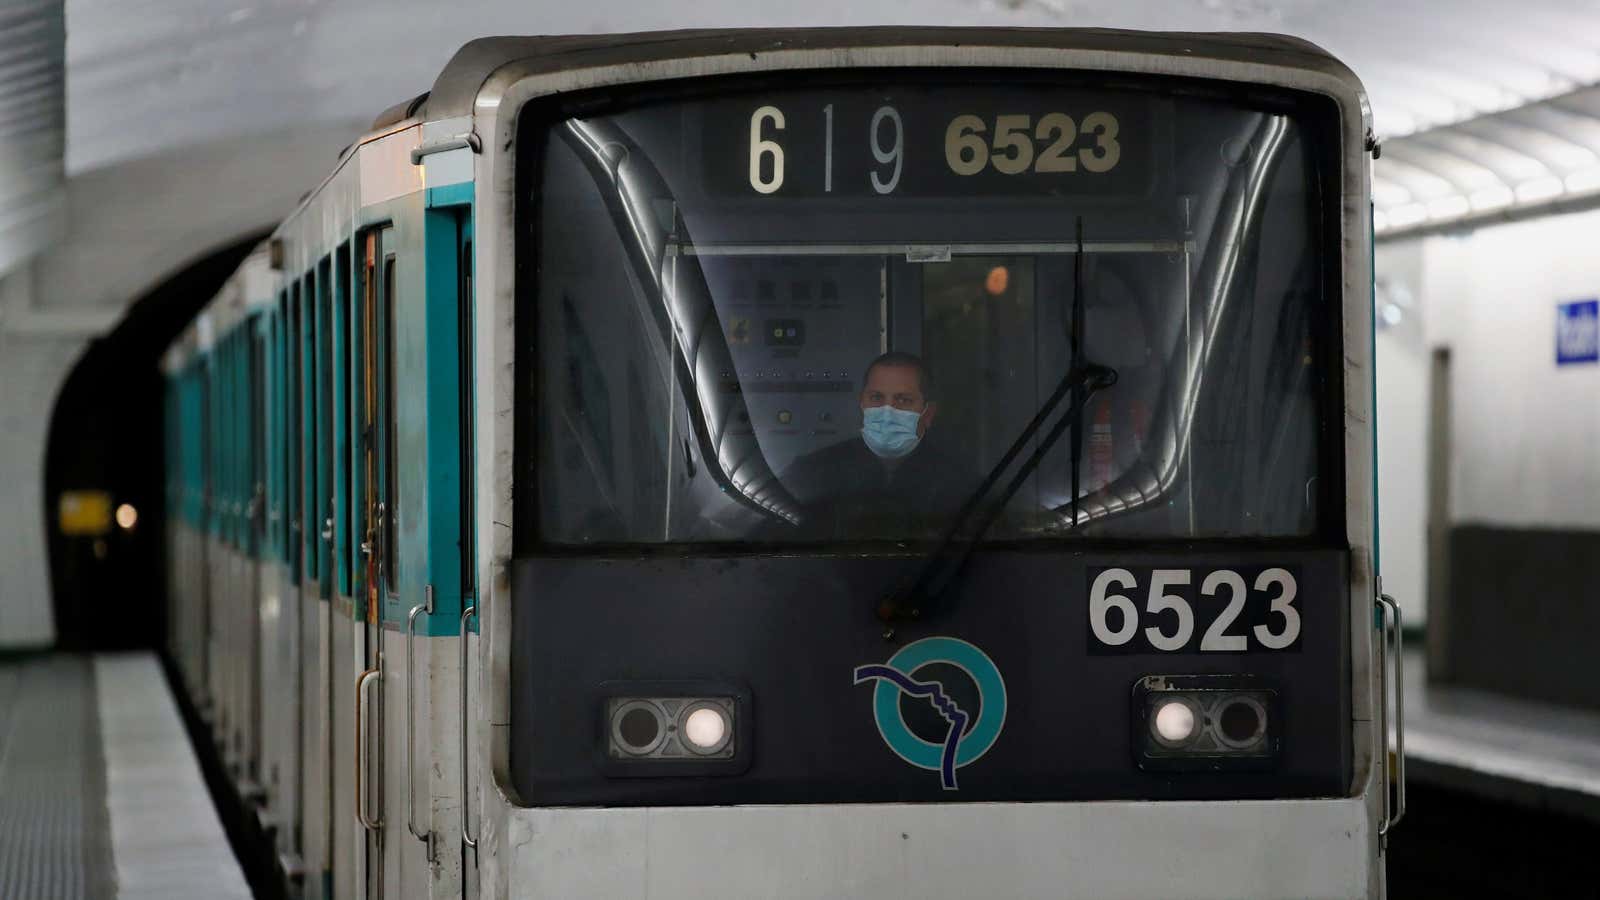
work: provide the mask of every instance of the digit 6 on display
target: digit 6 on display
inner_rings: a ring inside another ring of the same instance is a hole
[[[776,141],[765,139],[762,134],[764,125],[770,122],[775,130],[785,129],[785,120],[783,112],[771,105],[758,108],[752,115],[750,121],[750,140],[749,179],[751,187],[759,193],[770,194],[781,188],[784,180],[784,150]],[[762,165],[764,160],[770,160],[770,167]],[[763,168],[770,168],[770,174],[764,173]]]

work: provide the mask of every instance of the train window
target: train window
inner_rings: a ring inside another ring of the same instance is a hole
[[[1327,229],[1338,168],[1323,137],[1336,121],[1329,106],[1303,95],[1144,88],[1133,78],[979,82],[928,75],[918,81],[770,87],[751,93],[698,92],[566,119],[560,109],[524,117],[525,247],[524,319],[519,410],[525,420],[519,502],[545,544],[897,541],[937,539],[998,462],[1013,462],[975,507],[993,515],[990,540],[1342,535],[1322,501],[1337,448],[1337,236]]]
[[[251,552],[258,557],[265,555],[266,495],[267,466],[266,461],[266,347],[270,333],[269,318],[258,323],[253,322],[249,334],[249,384],[250,434],[248,443],[251,457],[249,511]]]
[[[304,559],[302,508],[303,504],[303,431],[304,421],[301,388],[304,379],[303,362],[303,335],[306,325],[301,299],[301,284],[296,280],[291,287],[290,306],[290,327],[286,342],[288,385],[285,402],[289,423],[287,462],[288,477],[289,561],[293,585],[299,585]]]
[[[213,493],[218,532],[225,543],[230,538],[229,527],[228,505],[230,498],[228,419],[229,409],[227,376],[227,341],[222,339],[213,347],[210,377],[212,384],[212,401],[215,413],[212,422],[214,437],[212,448]]]
[[[275,304],[266,314],[266,327],[262,349],[263,365],[263,477],[265,486],[264,533],[263,558],[277,559],[279,551],[277,523],[280,518],[277,455],[280,438],[277,419],[277,397],[279,390],[277,364],[277,346],[280,323],[278,308]]]
[[[228,467],[229,487],[230,540],[235,549],[244,549],[243,524],[244,471],[248,453],[243,437],[247,406],[243,399],[243,329],[235,329],[228,341],[226,395],[229,449],[226,463]]]
[[[338,319],[338,345],[335,351],[339,356],[337,369],[339,456],[337,463],[339,474],[337,495],[337,549],[339,588],[344,597],[353,594],[351,554],[352,550],[353,458],[351,422],[352,343],[350,298],[351,270],[350,247],[347,243],[339,247],[336,255],[335,294],[335,314]]]
[[[273,402],[274,432],[275,508],[276,513],[275,538],[279,559],[287,564],[290,558],[289,523],[292,517],[289,508],[288,454],[285,449],[290,446],[289,423],[286,406],[287,388],[287,343],[290,324],[288,292],[284,290],[279,293],[279,307],[275,325],[274,344],[274,385]]]
[[[219,341],[213,348],[210,374],[212,403],[214,410],[212,425],[214,438],[212,444],[212,467],[213,499],[218,532],[225,542],[229,535],[228,503],[229,499],[228,446],[228,406],[226,372],[226,341]]]
[[[300,449],[302,456],[302,510],[303,579],[310,580],[320,578],[320,567],[322,506],[320,489],[318,444],[319,436],[318,398],[319,390],[319,343],[320,323],[317,313],[315,277],[308,272],[303,279],[302,381],[300,398],[303,431]]]
[[[463,596],[472,596],[475,591],[475,515],[474,476],[475,456],[474,431],[473,308],[472,239],[465,235],[460,243],[458,297],[458,355],[459,415],[460,533],[461,577]],[[470,220],[464,220],[463,228],[470,228]]]
[[[247,320],[236,331],[233,343],[232,388],[235,453],[232,461],[234,482],[235,543],[240,550],[248,552],[250,548],[250,514],[252,458],[253,448],[250,437],[251,421],[250,374],[250,327]]]
[[[240,438],[244,407],[240,395],[242,381],[240,377],[240,331],[234,330],[227,339],[222,381],[225,422],[225,451],[223,461],[226,473],[228,508],[228,541],[236,549],[242,547],[241,534],[241,462],[245,454]]]
[[[208,534],[220,534],[220,522],[217,512],[217,453],[218,443],[215,430],[218,422],[216,391],[212,380],[216,367],[215,359],[208,358],[198,373],[202,395],[201,404],[204,414],[201,425],[201,433],[203,437],[202,456],[204,461],[203,476],[203,507]]]
[[[209,484],[208,493],[213,532],[225,540],[227,533],[226,507],[227,493],[226,470],[222,463],[226,458],[226,407],[222,381],[224,344],[220,341],[212,347],[206,376],[210,416],[208,422],[208,480]]]
[[[237,404],[236,421],[237,458],[234,463],[236,470],[236,499],[238,543],[242,551],[250,552],[252,544],[253,456],[252,338],[253,324],[248,318],[238,329],[235,350],[234,398]]]
[[[240,452],[238,437],[239,407],[238,400],[237,331],[228,335],[221,348],[219,374],[219,391],[221,418],[220,464],[223,488],[225,540],[230,546],[238,547],[238,463]]]
[[[362,557],[364,575],[361,579],[362,603],[376,605],[377,573],[383,547],[379,539],[381,528],[378,512],[381,467],[378,424],[380,416],[378,333],[377,287],[375,265],[377,233],[368,233],[362,239],[359,294],[361,298],[359,356],[361,395],[359,429],[360,452],[357,458],[361,496],[361,541],[366,550]]]
[[[319,565],[318,574],[325,590],[331,589],[335,576],[336,513],[338,502],[335,491],[334,470],[334,386],[338,374],[334,367],[334,340],[331,259],[325,257],[317,267],[318,327],[317,339],[318,355],[317,390],[318,424],[317,456],[319,493],[318,498]]]
[[[235,528],[234,502],[236,498],[235,473],[236,448],[235,407],[237,387],[233,369],[233,341],[230,335],[218,346],[218,366],[215,372],[219,415],[218,465],[224,541],[230,544],[234,544]]]
[[[387,511],[383,529],[385,545],[383,554],[386,589],[391,593],[397,592],[399,510],[398,475],[400,464],[398,429],[399,412],[395,373],[398,367],[396,322],[398,301],[395,274],[395,257],[390,253],[383,258],[382,275],[382,303],[384,319],[383,331],[385,344],[382,369],[385,418],[385,496],[387,500]]]

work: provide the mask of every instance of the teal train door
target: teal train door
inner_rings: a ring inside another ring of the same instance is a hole
[[[405,463],[403,484],[407,546],[407,575],[422,583],[408,588],[404,604],[393,611],[406,619],[422,604],[413,621],[407,622],[419,641],[426,637],[455,637],[460,632],[463,603],[472,593],[471,475],[472,467],[472,366],[470,290],[470,266],[463,265],[463,250],[471,246],[471,202],[436,196],[442,189],[432,190],[423,221],[422,261],[423,290],[420,297],[409,293],[399,316],[400,348],[409,364],[402,377],[405,406],[400,415],[405,453],[415,454]],[[427,675],[449,676],[452,666],[439,672],[415,673],[419,686]],[[420,271],[414,264],[405,270],[413,277]]]
[[[433,190],[423,216],[420,259],[406,255],[416,247],[414,231],[403,237],[402,274],[409,288],[420,273],[420,290],[405,290],[398,302],[399,347],[406,364],[400,371],[401,524],[406,543],[402,610],[406,649],[407,732],[400,739],[409,750],[403,784],[410,841],[402,870],[408,882],[421,875],[423,864],[434,872],[456,868],[438,865],[443,854],[465,853],[454,803],[435,800],[461,796],[460,729],[464,727],[459,703],[427,704],[430,715],[413,718],[410,694],[457,683],[458,641],[474,589],[472,376],[471,269],[465,260],[471,245],[470,193],[464,198]],[[463,858],[463,869],[470,870],[470,859]]]

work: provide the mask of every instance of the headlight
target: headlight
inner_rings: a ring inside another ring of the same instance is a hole
[[[1148,771],[1211,771],[1271,768],[1280,753],[1280,711],[1277,688],[1249,675],[1162,675],[1142,677],[1134,686],[1132,707],[1134,756],[1139,767]]]
[[[660,706],[647,700],[627,700],[615,705],[611,716],[612,728],[612,744],[614,751],[630,756],[639,757],[649,756],[661,746],[666,733],[666,724]]]
[[[1195,709],[1191,702],[1184,698],[1160,699],[1153,708],[1155,713],[1150,717],[1152,731],[1156,739],[1164,745],[1173,747],[1184,746],[1196,736],[1198,720]]]
[[[725,750],[732,736],[732,725],[730,716],[724,707],[712,701],[698,701],[688,706],[679,730],[690,750],[703,755],[711,755]]]
[[[1248,749],[1259,745],[1265,737],[1268,718],[1264,704],[1256,697],[1245,693],[1224,697],[1215,707],[1215,733],[1219,742],[1232,749]]]
[[[613,777],[640,777],[736,774],[748,768],[750,753],[750,696],[747,689],[726,683],[662,682],[609,682],[603,686],[600,711],[603,724],[601,769]]]

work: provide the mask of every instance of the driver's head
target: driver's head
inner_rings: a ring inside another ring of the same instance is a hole
[[[863,416],[863,439],[871,450],[880,457],[891,458],[905,456],[914,450],[934,420],[938,406],[931,400],[932,386],[926,364],[917,355],[895,351],[878,356],[868,366],[859,400]]]

